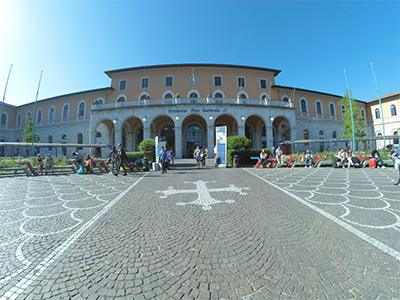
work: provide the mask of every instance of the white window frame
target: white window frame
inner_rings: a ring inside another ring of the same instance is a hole
[[[323,110],[323,106],[321,101],[318,99],[315,101],[315,109],[316,115],[322,115],[324,114]],[[321,113],[318,113],[317,104],[317,103],[319,103],[321,107]]]
[[[140,88],[145,89],[146,89],[150,87],[150,77],[142,77],[140,83]],[[143,86],[143,80],[144,80],[147,79],[148,81],[148,86],[146,87]]]
[[[377,106],[374,110],[373,115],[374,119],[377,120],[381,120],[382,116],[382,114],[379,108]],[[379,112],[379,118],[376,118],[376,113],[377,109]]]
[[[100,105],[105,103],[105,102],[104,98],[100,97],[96,99],[97,102],[101,101],[103,102],[99,103],[97,104],[101,104]]]
[[[55,119],[56,113],[56,109],[54,105],[52,105],[49,109],[48,117],[48,121],[54,121]],[[53,118],[51,118],[51,109],[54,108],[54,111]]]
[[[237,76],[237,86],[240,88],[246,88],[247,86],[246,81],[246,77],[244,76]],[[242,86],[239,85],[239,79],[243,79],[243,81],[244,85]]]
[[[360,116],[364,118],[365,119],[366,119],[365,115],[365,111],[364,108],[361,108],[360,111]]]
[[[268,89],[268,80],[265,78],[259,78],[259,81],[260,89],[264,89]],[[267,87],[263,88],[261,85],[261,81],[264,80],[265,80],[266,86]]]
[[[290,97],[289,96],[285,94],[285,95],[282,96],[281,99],[282,102],[289,102]],[[286,97],[288,100],[289,101],[286,101],[282,100]]]
[[[127,90],[127,79],[122,79],[120,80],[119,81],[118,89],[119,91],[126,90]],[[125,82],[125,88],[123,89],[121,89],[121,83],[124,82]]]
[[[39,108],[37,112],[36,121],[36,123],[40,123],[38,122],[42,123],[43,121],[43,112],[42,108]],[[41,120],[40,121],[38,120],[39,118],[38,119],[39,113],[40,111],[41,113]]]
[[[223,85],[223,76],[221,75],[213,75],[213,86],[216,87],[222,87]],[[215,79],[216,77],[220,77],[221,81],[221,85],[215,85]]]
[[[218,92],[219,93],[222,95],[222,98],[216,98],[217,99],[221,99],[226,98],[225,95],[225,94],[222,90],[218,89],[214,91],[212,95],[214,99],[215,97],[215,96]]]
[[[271,100],[271,98],[269,94],[265,92],[264,92],[260,94],[260,100],[264,100],[265,102],[265,100],[261,98],[264,96],[266,96],[267,100]]]
[[[330,102],[328,106],[329,110],[329,116],[331,116],[336,117],[337,115],[336,111],[336,107],[334,103],[332,102]],[[331,104],[333,108],[333,116],[331,113]]]
[[[77,117],[83,117],[86,115],[86,102],[85,100],[81,100],[78,105],[77,110]],[[83,115],[81,116],[79,114],[79,108],[82,103],[84,104],[84,108]]]
[[[138,97],[138,101],[143,101],[146,99],[141,99],[141,98],[144,94],[147,98],[148,95],[150,98],[150,94],[148,92],[144,91],[145,92],[140,93]]]
[[[162,96],[162,99],[167,99],[164,97],[168,94],[171,94],[172,96],[172,98],[166,98],[169,99],[174,99],[175,97],[173,91],[169,90],[168,90],[164,92]]]
[[[8,127],[8,125],[9,117],[7,112],[3,111],[1,116],[0,119],[0,126],[5,126],[7,129]],[[3,113],[5,116],[5,124],[3,125],[1,122]]]
[[[17,125],[18,127],[21,126],[22,118],[22,116],[20,112],[17,116]]]
[[[390,103],[389,108],[389,116],[391,117],[395,117],[395,118],[399,116],[399,112],[398,107],[395,103]],[[392,115],[391,106],[394,105],[396,111],[396,115]]]
[[[173,87],[174,85],[174,76],[172,75],[167,75],[165,76],[164,77],[164,87]],[[168,77],[169,78],[170,76],[172,79],[172,84],[169,86],[166,85],[166,81]]]
[[[307,115],[308,117],[309,111],[308,102],[306,98],[302,97],[301,97],[299,101],[300,107],[300,113],[308,114]],[[302,111],[301,102],[303,100],[305,101],[306,111],[307,112],[304,112]]]
[[[70,110],[70,105],[67,103],[65,103],[62,108],[61,115],[61,119],[69,119],[70,113],[71,113]],[[67,105],[68,109],[68,116],[66,117],[64,117],[64,110]]]

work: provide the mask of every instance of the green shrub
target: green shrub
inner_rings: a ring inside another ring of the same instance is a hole
[[[227,138],[227,149],[230,150],[239,150],[250,149],[252,142],[251,140],[245,137],[239,136],[231,136]]]
[[[143,157],[143,153],[141,152],[128,152],[126,153],[128,157],[128,162],[134,162],[139,159],[142,159]]]
[[[145,140],[144,140],[140,143],[139,148],[143,156],[143,157],[147,157],[149,160],[149,162],[154,162],[155,160],[155,140],[153,139],[147,139]]]

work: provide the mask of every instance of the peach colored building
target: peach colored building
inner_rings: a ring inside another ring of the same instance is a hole
[[[162,135],[175,150],[177,158],[190,156],[196,143],[208,148],[212,154],[215,143],[215,126],[227,126],[229,136],[237,135],[246,136],[252,140],[254,148],[271,147],[278,143],[290,140],[332,138],[339,137],[343,132],[343,120],[342,109],[338,104],[342,96],[279,85],[275,81],[281,70],[247,66],[216,64],[174,64],[138,67],[114,70],[105,72],[111,79],[110,87],[58,96],[38,101],[35,113],[33,103],[17,106],[6,104],[4,106],[0,137],[2,141],[13,142],[22,141],[23,132],[28,115],[35,117],[35,130],[40,136],[40,143],[63,143],[67,146],[61,148],[49,147],[39,150],[54,155],[69,154],[68,143],[114,145],[120,141],[130,151],[137,150],[138,144],[144,139]],[[397,114],[400,97],[400,93],[382,97],[386,129],[386,116],[390,125],[386,134],[395,133],[400,128]],[[369,135],[379,134],[379,121],[374,116],[376,101],[372,100],[368,102],[357,101],[360,111],[360,116],[365,116]],[[27,155],[26,150],[22,148],[1,147],[2,155],[20,154]],[[95,155],[107,156],[109,150],[98,148]],[[315,145],[313,151],[325,150],[323,145]],[[304,151],[306,146],[298,146],[295,151]],[[293,149],[285,145],[284,151],[288,153]],[[82,148],[81,152],[88,152],[90,148]],[[395,115],[390,109],[395,104]]]

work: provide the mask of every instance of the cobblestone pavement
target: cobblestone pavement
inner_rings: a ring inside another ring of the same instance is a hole
[[[0,212],[2,221],[0,245],[0,299],[285,299],[400,299],[400,188],[393,185],[399,174],[393,169],[283,169],[224,169],[216,168],[196,169],[193,160],[178,160],[174,168],[166,174],[159,172],[137,173],[116,177],[106,174],[40,176],[32,177],[20,176],[0,179]]]

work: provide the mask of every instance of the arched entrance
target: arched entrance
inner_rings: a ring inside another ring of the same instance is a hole
[[[195,125],[192,125],[187,128],[186,133],[186,146],[187,150],[186,157],[190,157],[197,145],[203,145],[203,140],[202,138],[203,134],[202,130],[199,126]]]
[[[274,139],[274,145],[285,142],[291,140],[291,136],[290,125],[289,121],[284,117],[279,116],[274,119],[273,123]],[[282,147],[281,148],[284,154],[290,154],[292,151],[292,146],[289,144],[284,144],[282,145],[278,145]]]
[[[168,124],[163,126],[162,127],[160,131],[160,136],[165,138],[166,141],[169,146],[170,147],[175,148],[175,129],[173,125]]]

